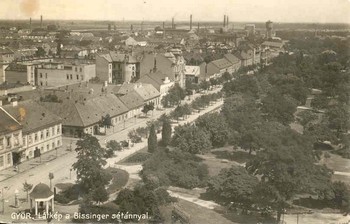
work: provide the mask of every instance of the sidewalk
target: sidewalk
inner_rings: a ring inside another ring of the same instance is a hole
[[[56,150],[52,150],[41,155],[41,162],[39,158],[35,158],[28,160],[24,161],[19,165],[17,170],[13,167],[0,171],[0,182],[7,180],[19,174],[24,173],[36,167],[47,164],[47,163],[65,155],[75,153],[74,149],[77,138],[62,137],[62,146]],[[154,120],[158,118],[163,114],[168,114],[175,108],[164,108],[166,109],[159,110],[155,109],[154,111],[149,113],[148,117],[143,117],[128,119],[125,123],[120,123],[115,126],[107,129],[107,135],[100,135],[94,136],[99,139],[101,146],[104,147],[106,142],[110,140],[119,140],[117,141],[127,140],[127,135],[130,130],[135,129],[139,127],[145,127],[148,121]],[[141,143],[136,145],[131,149],[127,149],[122,152],[118,153],[118,159],[124,158],[132,152],[135,152],[146,146],[145,140]],[[190,103],[195,99],[199,97],[204,94],[196,93],[189,98],[191,99],[186,99],[181,102],[181,104]],[[181,120],[174,125],[182,124],[193,121],[192,117],[199,114],[194,114],[189,116],[186,120]],[[214,89],[206,92],[206,94],[214,93],[220,91],[221,87]],[[204,114],[207,109],[202,110],[200,114]],[[69,151],[70,147],[73,151]],[[127,152],[124,156],[124,152]],[[211,106],[207,107],[210,108]]]
[[[66,149],[70,148],[71,142],[72,144],[72,149],[74,149],[77,139],[63,137],[62,140],[62,146],[58,148],[56,149],[58,150],[52,150],[41,155],[41,159],[40,157],[24,161],[17,167],[17,170],[13,167],[0,171],[0,182],[2,182],[17,175],[21,173],[25,173],[25,172],[34,168],[38,166],[43,165],[62,156],[73,152],[75,150],[69,151]]]

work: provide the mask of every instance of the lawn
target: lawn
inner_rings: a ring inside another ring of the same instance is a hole
[[[190,223],[195,223],[195,224],[199,223],[214,224],[235,224],[235,223],[227,219],[222,215],[218,213],[213,210],[203,207],[187,201],[180,199],[179,198],[177,204],[176,202],[177,207],[181,209],[184,213],[189,214]],[[171,223],[171,212],[173,208],[173,205],[169,205],[165,206],[162,206],[160,209],[161,213],[164,218],[164,223]]]
[[[147,150],[147,147],[145,147],[140,150],[128,156],[117,163],[118,164],[129,164],[127,165],[134,164],[140,164],[147,160],[151,155]]]
[[[105,169],[112,174],[112,180],[110,185],[108,186],[107,191],[110,194],[114,193],[120,190],[127,184],[129,177],[129,175],[127,171],[121,169],[113,168],[110,167],[110,168]]]

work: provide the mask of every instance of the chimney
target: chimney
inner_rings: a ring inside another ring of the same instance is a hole
[[[15,100],[11,102],[11,105],[14,107],[18,106],[18,102],[19,101]]]
[[[226,15],[224,15],[224,20],[223,27],[227,26],[226,25]]]
[[[32,20],[30,16],[30,25],[29,23],[30,27],[30,33],[32,29]]]
[[[43,16],[41,14],[40,18],[41,22],[40,23],[40,28],[42,28],[43,24]]]
[[[154,73],[157,69],[157,60],[155,56],[154,59],[154,64],[153,71]]]
[[[190,30],[192,30],[192,13],[190,16]]]
[[[229,22],[229,16],[227,16],[226,19],[226,25],[228,28]]]

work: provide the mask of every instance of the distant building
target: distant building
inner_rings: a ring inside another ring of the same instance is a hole
[[[273,33],[273,22],[269,21],[267,21],[266,24],[266,39],[270,39],[274,36]]]
[[[150,73],[143,76],[136,82],[141,83],[143,83],[150,84],[158,90],[160,94],[160,100],[169,92],[170,88],[174,86],[175,85],[175,81],[174,80],[170,78],[164,73],[156,70],[151,72]]]
[[[102,81],[107,81],[108,83],[121,84],[125,82],[130,82],[134,81],[140,77],[140,63],[134,55],[128,54],[122,54],[114,52],[110,52],[106,54],[100,54],[96,55],[96,76]]]
[[[186,64],[185,69],[186,83],[188,82],[193,83],[199,84],[197,83],[199,83],[200,71],[200,67],[198,66],[187,66]]]
[[[96,68],[95,64],[74,64],[52,63],[46,63],[40,65],[37,69],[36,80],[35,84],[39,86],[46,86],[51,87],[64,85],[82,82],[88,81],[96,76]]]
[[[255,24],[246,24],[245,26],[245,30],[247,34],[247,36],[254,36],[256,32],[255,28]]]
[[[157,71],[160,71],[165,74],[171,79],[180,85],[180,87],[185,87],[185,60],[180,50],[173,50],[163,54],[148,54],[144,55],[140,63],[140,77],[150,73],[156,68]]]

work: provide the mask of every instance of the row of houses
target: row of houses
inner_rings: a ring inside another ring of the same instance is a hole
[[[51,111],[31,100],[19,102],[17,101],[5,106],[0,107],[0,170],[8,168],[21,161],[27,160],[46,152],[56,149],[62,145],[62,118],[51,112]]]

